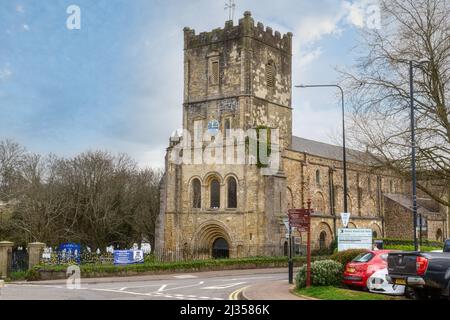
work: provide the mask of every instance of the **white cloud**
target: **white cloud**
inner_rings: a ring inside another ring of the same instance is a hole
[[[9,67],[5,66],[7,67],[5,67],[1,69],[0,70],[0,80],[5,80],[7,79],[13,74]]]
[[[361,28],[364,26],[364,12],[362,8],[359,4],[353,4],[347,3],[346,6],[348,10],[348,14],[346,20],[349,23]]]
[[[29,31],[30,29],[29,25],[25,24],[24,23],[23,28],[25,31]]]
[[[24,13],[25,11],[24,6],[22,4],[18,4],[16,7],[16,11],[20,13]]]
[[[299,58],[298,59],[297,58],[298,62],[297,64],[299,68],[301,68],[307,65],[308,65],[315,60],[320,57],[323,52],[322,48],[320,47],[315,48],[315,49],[301,53]]]

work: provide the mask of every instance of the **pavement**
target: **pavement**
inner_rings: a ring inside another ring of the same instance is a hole
[[[230,300],[239,299],[244,288],[280,282],[288,276],[286,268],[275,269],[226,270],[222,271],[202,272],[126,277],[102,278],[81,278],[79,285],[69,284],[64,280],[58,280],[31,282],[20,282],[6,283],[0,292],[0,300],[130,300],[195,300],[199,301],[206,300]]]

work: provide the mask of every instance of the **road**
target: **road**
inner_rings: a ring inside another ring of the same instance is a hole
[[[0,300],[134,300],[223,300],[236,299],[237,293],[244,288],[261,282],[274,281],[287,278],[287,269],[253,269],[251,270],[235,270],[193,273],[112,278],[82,279],[79,288],[73,289],[68,288],[65,281],[25,282],[15,283],[8,283],[1,290]]]

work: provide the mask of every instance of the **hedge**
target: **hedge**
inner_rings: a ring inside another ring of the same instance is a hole
[[[358,255],[367,251],[366,249],[351,249],[343,251],[334,253],[335,254],[331,255],[330,259],[336,261],[340,263],[344,266],[358,256]]]
[[[413,240],[388,238],[383,238],[385,239],[375,239],[378,240],[383,240],[384,245],[402,245],[407,246],[414,245],[414,241]],[[434,241],[424,239],[422,240],[422,244],[423,246],[432,247],[436,247],[443,248],[444,244],[444,242]]]
[[[104,273],[111,275],[116,274],[124,275],[128,272],[137,273],[145,272],[172,271],[188,270],[193,271],[198,271],[210,268],[245,265],[252,265],[255,267],[263,265],[272,264],[279,267],[286,266],[289,258],[283,256],[279,257],[258,257],[227,259],[216,259],[200,260],[173,262],[146,262],[142,264],[127,265],[123,266],[118,266],[111,264],[90,264],[80,265],[81,277],[89,277],[93,274],[98,275]],[[31,269],[28,273],[27,279],[32,280],[38,280],[37,272],[44,271],[65,272],[69,265],[38,265]],[[293,261],[302,264],[306,263],[306,257],[294,257]],[[313,261],[326,259],[324,257],[313,257]]]

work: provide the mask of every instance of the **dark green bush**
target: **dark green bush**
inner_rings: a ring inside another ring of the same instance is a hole
[[[26,279],[27,271],[13,271],[15,272],[10,272],[8,276],[8,280],[11,281],[19,281],[24,280]]]
[[[331,260],[323,260],[319,261],[316,261],[311,264],[311,284],[314,286],[338,286],[342,281],[343,266],[341,263]],[[296,286],[298,289],[306,287],[306,265],[303,265],[299,270],[296,276]]]
[[[378,240],[383,240],[384,245],[396,245],[413,246],[414,244],[413,240],[388,238],[383,238],[385,239],[380,239]],[[443,242],[435,241],[434,241],[424,239],[422,240],[422,244],[423,246],[434,247],[438,247],[442,248],[443,246]]]
[[[31,268],[33,269],[28,270],[25,277],[27,281],[37,281],[41,279],[40,273],[39,272],[37,268]]]
[[[351,249],[349,250],[348,250],[337,252],[331,255],[330,259],[334,261],[336,261],[340,263],[344,266],[355,258],[360,254],[367,251],[366,249]]]

